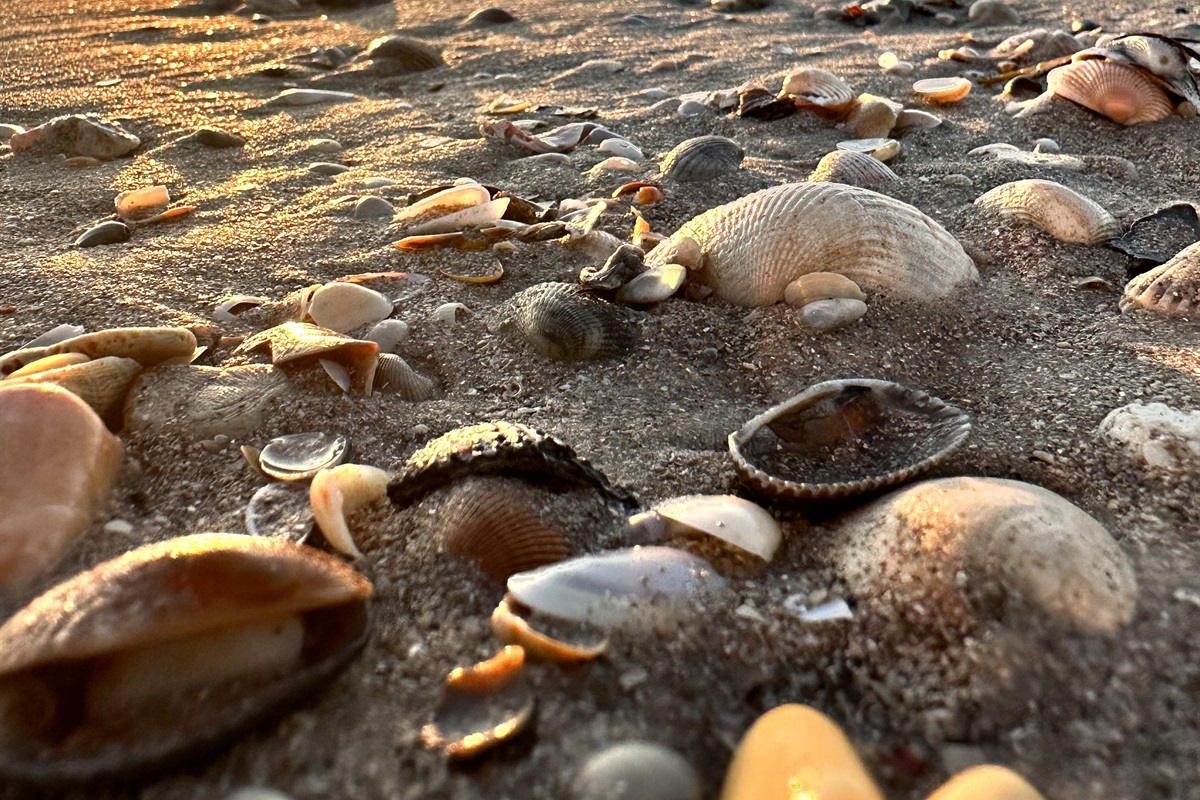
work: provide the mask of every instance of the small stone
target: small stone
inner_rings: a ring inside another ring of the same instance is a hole
[[[108,160],[127,155],[141,145],[141,140],[123,129],[120,124],[102,119],[95,115],[81,115],[77,114],[57,117],[42,125],[22,133],[13,133],[8,140],[14,152],[36,149],[43,149],[72,156],[80,156]]]
[[[383,198],[375,196],[364,196],[355,204],[354,217],[358,219],[376,219],[385,218],[390,219],[394,213],[394,208],[390,202]]]
[[[1061,148],[1055,140],[1048,138],[1040,138],[1034,141],[1033,153],[1049,153],[1053,154],[1061,152]]]
[[[379,188],[384,188],[397,185],[395,180],[384,177],[368,177],[363,182],[363,187],[372,189]]]
[[[1130,456],[1150,467],[1170,471],[1200,468],[1200,410],[1188,412],[1173,408],[1163,403],[1138,404],[1134,403],[1116,409],[1108,414],[1099,426],[1099,433],[1113,443],[1124,446]]]
[[[105,533],[118,536],[127,536],[133,533],[134,527],[131,523],[125,520],[118,519],[114,519],[105,523],[103,527]]]
[[[851,298],[835,298],[837,299],[820,300],[804,305],[799,312],[799,319],[806,326],[819,332],[825,332],[849,325],[862,317],[868,309],[865,302]]]
[[[618,681],[623,690],[629,691],[644,683],[650,677],[648,672],[644,667],[636,666],[627,670],[620,675]]]
[[[952,14],[945,12],[940,12],[934,15],[934,20],[939,24],[946,27],[955,27],[958,23],[957,18]]]
[[[694,800],[700,800],[702,793],[699,777],[690,763],[680,754],[664,745],[639,741],[628,741],[611,746],[590,757],[580,771],[573,784],[571,797],[575,800]]]
[[[332,139],[324,138],[319,138],[311,141],[308,146],[308,151],[328,154],[341,152],[344,149],[340,142]]]
[[[693,117],[701,115],[707,111],[707,107],[703,103],[693,100],[688,100],[681,103],[676,110],[676,114],[681,117]]]
[[[99,224],[89,229],[74,242],[76,247],[85,248],[128,241],[131,236],[131,229],[122,222],[111,220]]]
[[[379,345],[380,353],[394,353],[398,345],[409,336],[409,326],[404,321],[397,319],[385,319],[373,327],[363,338],[368,341],[374,341]]]
[[[210,148],[223,149],[243,147],[246,143],[246,139],[242,136],[213,127],[206,126],[196,130],[191,137],[197,143]]]
[[[942,176],[941,181],[944,185],[968,188],[974,185],[973,179],[964,174],[958,173],[953,173]]]
[[[598,174],[606,171],[637,172],[640,168],[638,163],[627,158],[618,157],[614,156],[606,159],[595,165],[589,172],[592,174]]]
[[[673,96],[671,93],[664,89],[657,87],[640,90],[637,95],[652,101],[659,101]]]
[[[462,23],[464,27],[487,27],[512,23],[517,21],[517,17],[505,9],[498,7],[487,7],[473,12]]]
[[[633,161],[639,161],[645,157],[642,151],[632,144],[624,140],[617,138],[610,138],[601,142],[598,148],[599,152],[621,157]]]
[[[334,176],[349,171],[350,167],[340,164],[329,162],[316,162],[309,165],[308,170],[314,173],[327,176]]]
[[[998,0],[977,0],[971,6],[968,12],[968,22],[973,27],[997,26],[1019,24],[1020,16],[1013,8]]]

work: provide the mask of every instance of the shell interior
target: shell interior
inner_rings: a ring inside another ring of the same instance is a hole
[[[1192,203],[1180,202],[1171,204],[1135,221],[1125,233],[1109,242],[1109,246],[1136,258],[1145,265],[1156,266],[1166,262],[1190,245],[1200,240],[1200,219]]]
[[[321,432],[305,432],[273,438],[260,452],[260,466],[267,475],[283,480],[302,480],[310,478],[322,469],[342,463],[348,455],[349,443],[345,436]]]

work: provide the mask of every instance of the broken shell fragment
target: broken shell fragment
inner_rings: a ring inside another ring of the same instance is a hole
[[[727,439],[737,472],[746,486],[767,499],[790,503],[841,498],[875,492],[912,480],[942,462],[964,442],[972,427],[967,414],[921,391],[886,381],[866,379],[846,379],[817,383],[800,394],[755,417]]]
[[[922,98],[925,102],[935,104],[948,104],[960,101],[970,93],[972,85],[969,80],[959,77],[951,78],[935,78],[916,81],[912,87],[913,92]]]
[[[81,353],[95,359],[111,356],[133,359],[146,368],[165,362],[188,363],[196,350],[196,337],[188,328],[146,328],[117,328],[79,335],[42,348],[20,350],[0,356],[0,375],[9,375],[17,369],[39,358],[62,353]]]
[[[430,378],[417,372],[400,356],[390,353],[383,353],[379,358],[374,387],[380,392],[390,392],[409,402],[422,402],[434,399],[438,396],[438,385]]]
[[[307,432],[281,436],[272,439],[260,452],[260,467],[267,475],[282,480],[297,481],[310,479],[320,471],[340,464],[348,454],[348,440],[343,435],[320,432]]]
[[[33,383],[58,386],[75,394],[87,403],[102,419],[119,427],[121,412],[127,395],[133,382],[143,369],[136,360],[109,356],[39,372],[22,377],[14,375],[6,379],[3,385],[24,385]]]
[[[847,119],[847,127],[856,138],[887,137],[893,128],[897,118],[898,110],[893,104],[881,98],[864,100],[860,98],[855,104],[853,110]]]
[[[419,200],[399,210],[393,218],[393,226],[407,236],[451,232],[476,222],[460,222],[464,218],[459,215],[488,204],[492,194],[480,184],[470,182],[451,187]],[[499,220],[503,215],[503,208],[499,214],[486,215],[490,221]],[[468,213],[467,219],[474,218]],[[500,206],[493,206],[493,211]]]
[[[322,359],[335,360],[347,369],[355,392],[370,395],[377,365],[379,348],[375,342],[356,340],[318,326],[299,322],[286,322],[249,337],[236,349],[235,353],[251,352],[265,348],[270,350],[272,363],[277,364]]]
[[[926,799],[929,800],[1044,800],[1043,796],[1023,778],[1011,770],[997,765],[980,765],[968,769],[955,775]]]
[[[722,136],[708,135],[685,140],[666,154],[661,161],[660,170],[663,178],[684,182],[705,181],[738,171],[745,154],[743,148],[732,140]]]
[[[973,202],[977,206],[994,210],[1003,215],[1034,226],[1063,241],[1085,244],[1096,244],[1113,238],[1121,232],[1120,223],[1099,204],[1059,183],[1040,179],[1028,179],[1003,184],[982,195]]]
[[[576,361],[611,358],[625,352],[635,340],[634,329],[625,309],[603,301],[575,284],[541,282],[515,295],[508,303],[510,318],[516,329],[538,353],[553,360]]]
[[[57,786],[139,776],[217,751],[246,730],[280,716],[343,668],[366,642],[369,582],[336,559],[300,545],[236,534],[199,534],[144,546],[72,578],[37,598],[0,628],[0,722],[0,775],[13,782]]]
[[[1166,119],[1174,115],[1174,105],[1157,82],[1135,67],[1105,59],[1087,59],[1056,68],[1047,74],[1047,89],[1055,95],[1072,101],[1123,125],[1129,125]]]
[[[735,495],[690,495],[670,499],[657,504],[649,511],[637,514],[629,519],[630,537],[636,540],[645,536],[655,541],[692,540],[701,537],[718,541],[738,552],[766,562],[772,559],[782,540],[782,530],[773,516],[759,505]],[[717,551],[713,548],[702,546],[701,554],[713,562],[709,556]]]
[[[881,138],[855,139],[839,141],[836,146],[838,150],[868,154],[882,162],[890,161],[900,153],[901,145],[896,139],[879,137]]]
[[[11,379],[20,378],[86,362],[91,360],[87,355],[79,353],[64,353],[40,358],[20,368],[7,377]]]
[[[1200,241],[1184,249],[1169,261],[1147,272],[1137,276],[1126,285],[1121,303],[1122,312],[1134,307],[1139,307],[1169,316],[1192,320],[1200,320]]]
[[[310,488],[309,495],[313,516],[326,540],[338,551],[356,558],[361,558],[362,554],[357,547],[346,521],[346,516],[353,513],[363,506],[385,498],[390,475],[385,471],[376,467],[354,464],[343,464],[321,470],[314,475]]]
[[[617,290],[615,297],[617,302],[636,305],[658,303],[670,298],[683,286],[687,273],[686,267],[678,264],[666,264],[661,266],[654,267],[636,276]]]
[[[533,722],[535,706],[534,695],[524,676],[525,653],[521,647],[509,645],[488,660],[467,668],[456,668],[445,679],[441,700],[431,722],[422,728],[421,737],[426,747],[439,750],[452,759],[470,759],[521,735]]]
[[[361,327],[374,324],[388,317],[393,311],[392,301],[379,292],[354,283],[336,281],[322,286],[312,294],[307,313],[316,325],[341,333],[346,333]]]
[[[156,185],[146,188],[123,192],[117,195],[115,202],[115,210],[122,219],[129,220],[143,220],[161,213],[166,209],[170,202],[169,192],[165,185]]]
[[[561,620],[547,619],[545,615],[536,615],[528,608],[520,605],[511,595],[506,595],[492,613],[491,622],[493,632],[502,643],[522,646],[529,659],[562,663],[574,663],[592,660],[603,654],[607,649],[609,640],[606,631],[585,624],[565,623],[570,629],[560,638],[537,629],[528,621],[530,617],[539,622],[539,628],[550,627],[556,633],[565,626]]]
[[[898,179],[896,173],[878,159],[866,153],[843,150],[835,150],[823,156],[808,179],[811,182],[829,182],[847,184],[872,189],[878,188]]]
[[[1143,266],[1157,266],[1168,261],[1187,247],[1200,240],[1200,217],[1191,203],[1179,202],[1165,206],[1135,221],[1125,233],[1109,242],[1110,246],[1139,260]]]

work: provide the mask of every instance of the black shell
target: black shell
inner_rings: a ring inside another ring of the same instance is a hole
[[[1178,202],[1163,207],[1135,221],[1123,235],[1108,242],[1109,246],[1121,251],[1137,259],[1143,269],[1163,264],[1187,247],[1200,239],[1200,219],[1193,204],[1185,202]]]
[[[601,300],[578,285],[563,283],[541,283],[516,294],[510,301],[511,320],[537,352],[553,360],[576,361],[608,358],[621,354],[633,344],[635,337],[634,328],[626,309]]]
[[[708,180],[738,171],[745,154],[744,150],[734,141],[723,136],[707,135],[686,140],[667,153],[661,163],[661,173],[664,178],[685,182]]]

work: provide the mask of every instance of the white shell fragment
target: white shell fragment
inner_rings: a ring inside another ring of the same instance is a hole
[[[778,523],[770,513],[756,503],[734,495],[690,495],[670,499],[656,505],[650,511],[635,515],[628,520],[631,528],[662,525],[661,540],[669,540],[678,534],[700,533],[715,538],[735,548],[765,561],[772,559],[782,540],[782,531]]]
[[[408,323],[398,319],[385,319],[377,324],[364,336],[365,340],[377,343],[381,354],[394,352],[397,346],[409,336],[410,331]]]
[[[1200,469],[1200,411],[1187,412],[1159,403],[1142,404],[1134,403],[1116,409],[1109,413],[1100,424],[1098,432],[1102,436],[1127,450],[1131,457],[1150,467],[1166,470]]]
[[[264,473],[280,480],[307,480],[323,469],[337,465],[345,459],[348,451],[348,441],[344,436],[317,431],[285,435],[270,440],[260,453],[260,466]]]
[[[819,332],[826,332],[847,326],[855,322],[866,314],[868,307],[864,301],[853,298],[830,298],[807,303],[799,309],[798,318],[807,327]]]
[[[385,497],[390,475],[385,471],[375,467],[356,464],[343,464],[338,466],[321,470],[314,476],[310,487],[309,496],[313,516],[326,540],[338,551],[355,558],[363,557],[354,541],[346,521],[346,516],[361,507]]]
[[[302,106],[329,103],[337,103],[360,100],[360,98],[352,93],[328,90],[291,88],[284,90],[280,94],[268,101],[266,105],[283,106]]]
[[[308,309],[308,316],[318,325],[340,333],[345,333],[367,325],[377,323],[389,316],[393,310],[393,304],[387,297],[376,291],[354,283],[335,281],[322,286],[313,294]]]
[[[1007,183],[996,187],[975,200],[975,206],[992,209],[1003,215],[1034,226],[1063,241],[1085,244],[1096,244],[1114,238],[1122,232],[1121,224],[1099,204],[1063,185],[1052,181],[1037,179],[1029,179]]]
[[[447,225],[445,217],[488,203],[491,198],[490,191],[474,182],[470,182],[451,187],[424,198],[399,210],[393,218],[393,224],[401,228],[406,235],[419,235],[457,230],[452,223]]]
[[[632,304],[645,304],[661,302],[674,295],[684,283],[687,271],[681,264],[667,264],[660,267],[653,268],[636,276],[618,289],[615,297],[618,302]]]
[[[641,150],[629,142],[622,139],[614,138],[609,138],[600,143],[598,151],[605,154],[620,157],[634,161],[639,161],[643,159],[644,155]]]
[[[449,302],[438,306],[432,313],[431,317],[436,323],[452,326],[457,325],[460,313],[464,315],[469,315],[470,311],[466,305],[456,302]]]
[[[274,481],[261,487],[251,498],[244,512],[244,524],[248,535],[283,539],[302,545],[311,533],[314,522],[308,490],[304,486],[284,481]]]

